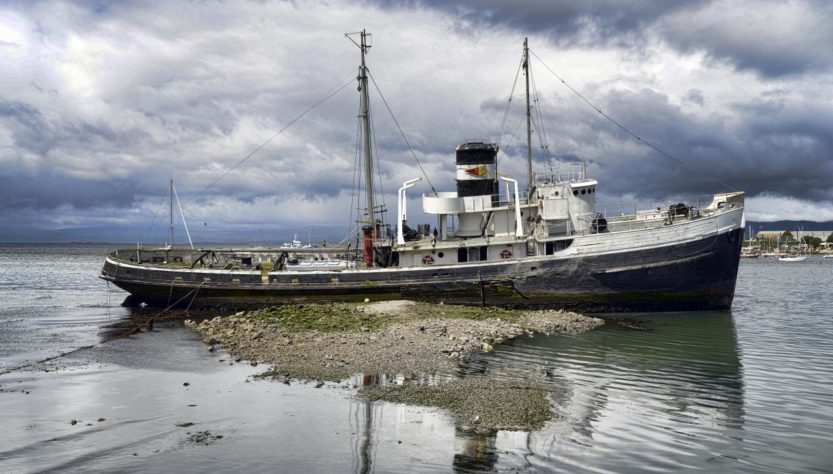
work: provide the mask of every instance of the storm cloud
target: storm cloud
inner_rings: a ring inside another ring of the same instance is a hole
[[[665,200],[724,191],[727,185],[748,192],[750,218],[833,220],[833,91],[832,8],[824,2],[618,2],[380,1],[367,5],[357,2],[77,2],[56,0],[0,5],[0,228],[0,240],[84,228],[96,240],[163,238],[168,179],[174,179],[196,239],[210,240],[270,234],[282,241],[314,224],[320,237],[335,238],[351,228],[360,197],[354,194],[358,97],[355,80],[358,49],[342,35],[365,28],[374,35],[367,64],[432,183],[439,190],[453,187],[453,146],[468,138],[484,138],[501,142],[501,171],[525,179],[521,97],[516,88],[502,136],[498,136],[525,36],[530,36],[536,99],[536,138],[546,133],[548,149],[535,148],[538,167],[552,157],[585,160],[603,198],[612,202]],[[422,175],[374,86],[371,91],[380,189],[391,211],[400,182]],[[644,140],[673,156],[672,160],[632,138],[574,95],[547,68],[555,71],[586,98]],[[413,193],[431,191],[425,179]],[[330,92],[333,97],[308,110]],[[773,206],[779,198],[793,206]]]
[[[431,8],[446,12],[455,18],[458,31],[479,35],[489,34],[493,26],[504,26],[520,32],[543,34],[551,42],[562,47],[588,46],[593,47],[602,45],[646,53],[656,41],[664,41],[683,52],[701,52],[718,61],[725,61],[740,69],[747,69],[769,76],[796,74],[812,71],[829,71],[833,62],[833,30],[829,26],[833,13],[833,3],[822,1],[741,0],[729,2],[698,0],[655,1],[641,0],[626,2],[608,0],[586,1],[554,0],[550,1],[520,0],[509,2],[498,0],[461,0],[450,2],[439,0],[379,0],[378,4],[388,8]]]

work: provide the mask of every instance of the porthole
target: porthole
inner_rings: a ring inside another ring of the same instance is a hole
[[[439,258],[443,258],[444,256],[444,254],[441,250],[439,253],[438,251],[438,256]]]
[[[574,190],[573,193],[576,197],[578,194],[578,190]]]
[[[559,196],[559,192],[557,191],[556,190],[554,194],[556,196],[554,197],[558,197]]]
[[[582,195],[586,194],[587,191],[583,189],[582,188],[581,193]]]

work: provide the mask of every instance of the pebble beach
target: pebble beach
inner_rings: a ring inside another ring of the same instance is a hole
[[[549,389],[527,382],[509,383],[464,381],[452,378],[425,387],[421,375],[450,369],[476,352],[491,352],[495,346],[515,338],[535,333],[558,334],[579,334],[603,325],[603,320],[570,312],[550,310],[526,311],[419,303],[408,301],[385,301],[360,304],[292,305],[238,313],[229,317],[217,317],[199,322],[188,320],[186,325],[200,332],[209,351],[223,349],[236,359],[270,366],[262,376],[288,383],[293,380],[338,382],[356,374],[386,374],[400,377],[401,383],[363,387],[358,395],[376,400],[446,408],[456,415],[459,422],[486,431],[501,429],[527,430],[539,428],[552,417]]]

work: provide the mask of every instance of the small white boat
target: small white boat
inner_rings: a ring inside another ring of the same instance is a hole
[[[801,262],[806,261],[808,257],[803,255],[782,254],[784,255],[779,256],[779,261],[790,262]]]

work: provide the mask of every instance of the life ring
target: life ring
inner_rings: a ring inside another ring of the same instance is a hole
[[[426,265],[430,265],[434,263],[434,259],[432,255],[427,255],[423,257],[422,262],[422,263]]]
[[[508,249],[503,249],[505,250],[501,251],[500,255],[502,259],[508,259],[512,257],[512,251]]]

